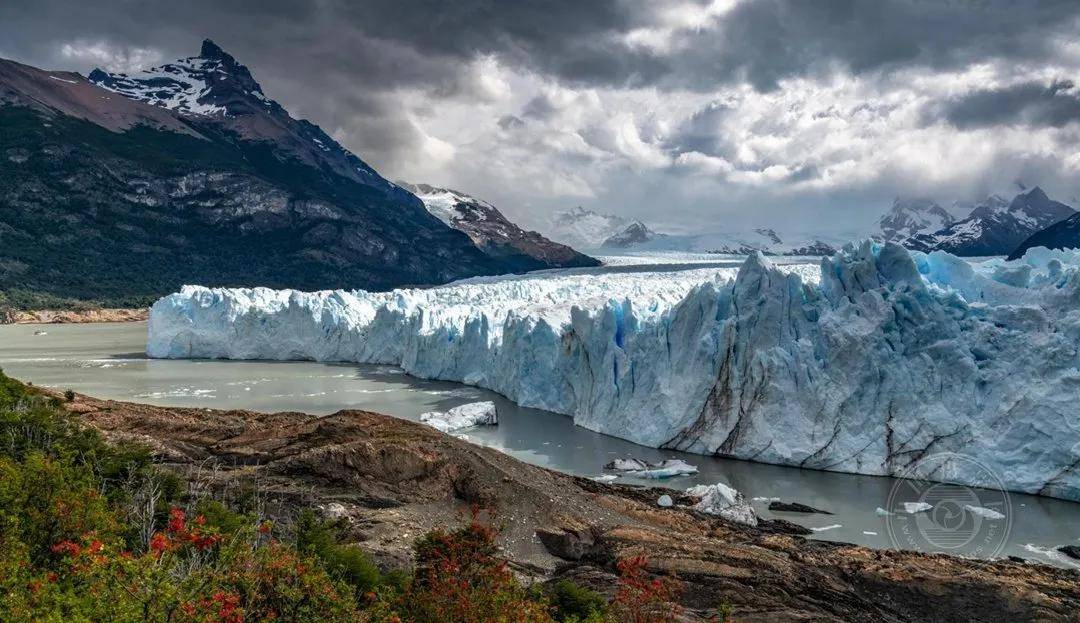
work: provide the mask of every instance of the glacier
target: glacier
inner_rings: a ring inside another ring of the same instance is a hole
[[[185,288],[156,302],[151,311],[147,354],[159,358],[299,359],[393,364],[418,377],[458,381],[494,390],[523,405],[567,414],[583,427],[650,446],[821,470],[913,477],[1012,490],[1077,500],[1080,492],[1080,252],[1032,249],[1020,261],[991,260],[974,264],[940,251],[928,254],[864,240],[814,264],[774,264],[757,252],[740,264],[647,272],[550,271],[518,276],[471,279],[435,288],[384,292]],[[956,453],[957,461],[922,461],[940,453]]]

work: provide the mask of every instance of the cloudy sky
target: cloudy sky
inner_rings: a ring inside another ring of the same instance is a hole
[[[0,3],[0,56],[52,69],[128,71],[197,53],[202,38],[210,37],[250,68],[267,93],[296,115],[316,122],[389,178],[447,185],[488,199],[525,224],[539,226],[556,210],[576,205],[645,219],[673,230],[760,225],[813,228],[853,227],[872,220],[897,196],[931,196],[944,203],[1040,183],[1055,199],[1080,202],[1080,1],[962,0],[553,0],[544,2],[397,0],[5,0]]]

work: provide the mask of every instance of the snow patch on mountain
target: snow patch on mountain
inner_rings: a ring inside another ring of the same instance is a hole
[[[151,315],[147,353],[153,357],[218,357],[238,359],[305,359],[395,364],[420,377],[460,381],[498,391],[520,404],[572,415],[578,425],[650,446],[809,468],[879,475],[909,473],[976,486],[991,485],[965,463],[950,464],[947,471],[921,473],[918,458],[946,451],[974,457],[1013,490],[1080,500],[1080,476],[1074,468],[1080,427],[1074,412],[1080,388],[1080,253],[1033,249],[1020,261],[993,260],[974,265],[944,252],[925,254],[867,241],[814,264],[775,265],[757,252],[736,269],[722,265],[681,271],[535,274],[519,278],[479,278],[428,290],[303,292],[257,289],[210,289],[190,286],[155,303]]]

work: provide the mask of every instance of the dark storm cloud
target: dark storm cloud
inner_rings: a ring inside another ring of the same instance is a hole
[[[300,72],[300,62],[311,72],[311,61],[322,61],[318,74],[368,81],[368,89],[407,83],[433,83],[444,88],[455,88],[454,68],[479,54],[493,54],[508,62],[571,82],[620,86],[658,84],[709,90],[722,83],[745,80],[762,89],[772,88],[778,80],[838,67],[857,73],[913,65],[947,67],[987,58],[1044,59],[1055,36],[1075,34],[1080,3],[1073,0],[1030,2],[995,1],[841,0],[810,2],[799,0],[759,0],[739,3],[713,27],[674,32],[664,52],[627,44],[623,35],[635,29],[659,25],[657,10],[664,4],[639,0],[551,0],[543,2],[400,0],[195,0],[191,2],[117,0],[89,3],[54,0],[8,0],[0,5],[0,29],[5,51],[41,58],[58,39],[101,37],[122,44],[158,47],[173,55],[191,50],[203,36],[209,36],[254,64],[257,59]]]
[[[1060,127],[1072,122],[1080,121],[1080,94],[1071,81],[1056,81],[1048,85],[1042,83],[1030,82],[997,89],[988,89],[971,92],[933,107],[929,112],[929,116],[944,120],[960,129],[965,129],[998,125],[1018,125]]]

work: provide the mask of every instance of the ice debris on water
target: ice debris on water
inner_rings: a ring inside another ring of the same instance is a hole
[[[964,508],[967,512],[985,519],[992,520],[997,520],[1004,519],[1005,515],[999,512],[989,508],[970,505],[965,505]]]
[[[925,502],[905,502],[902,504],[903,512],[910,514],[914,514],[931,510],[934,506]]]
[[[627,476],[652,479],[664,479],[679,476],[690,475],[698,473],[698,468],[680,459],[666,459],[657,463],[650,463],[634,458],[627,459],[616,459],[605,465],[604,469],[623,472]]]
[[[481,425],[494,425],[498,424],[497,410],[493,401],[483,401],[457,406],[445,412],[435,411],[420,414],[420,421],[443,432],[449,432]]]

